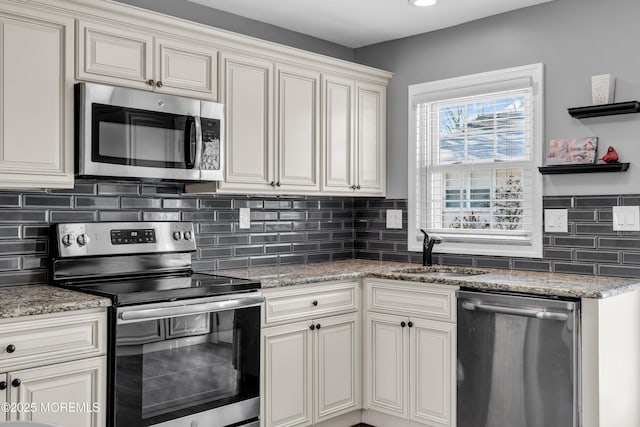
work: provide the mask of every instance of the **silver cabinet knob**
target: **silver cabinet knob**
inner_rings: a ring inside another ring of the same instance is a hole
[[[182,239],[182,232],[180,231],[175,231],[173,234],[173,236],[174,240],[178,241]]]
[[[156,82],[155,86],[158,88],[162,88],[163,87],[163,83],[161,81],[157,81],[159,82]]]
[[[184,239],[188,241],[193,239],[191,238],[193,237],[191,231],[187,231],[185,232],[184,233]]]
[[[153,87],[153,85],[154,87],[156,83],[155,80],[151,79],[150,78],[147,82],[148,85]]]
[[[89,241],[89,237],[85,234],[79,234],[76,240],[79,246],[81,247],[86,245]]]

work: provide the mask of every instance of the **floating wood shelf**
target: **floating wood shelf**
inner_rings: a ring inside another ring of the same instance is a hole
[[[545,175],[552,174],[590,173],[603,172],[624,172],[629,169],[630,163],[611,163],[607,164],[603,164],[585,165],[581,164],[569,165],[562,165],[544,166],[538,168],[541,174]]]
[[[568,111],[571,116],[578,119],[592,117],[624,114],[639,113],[640,111],[640,102],[636,101],[629,101],[631,102],[626,102],[606,104],[572,108],[568,108]]]

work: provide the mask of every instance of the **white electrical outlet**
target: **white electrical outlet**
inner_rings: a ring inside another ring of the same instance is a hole
[[[568,232],[568,209],[544,209],[544,226],[545,232],[565,233]]]
[[[640,231],[640,206],[613,206],[613,231]]]
[[[386,212],[386,228],[391,229],[402,229],[402,210],[388,209]]]
[[[250,227],[250,208],[239,208],[239,228],[242,229],[249,229]]]

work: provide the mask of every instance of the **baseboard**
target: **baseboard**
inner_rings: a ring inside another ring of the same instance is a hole
[[[426,424],[419,423],[412,421],[407,420],[372,410],[365,410],[362,414],[362,422],[376,427],[425,427]]]

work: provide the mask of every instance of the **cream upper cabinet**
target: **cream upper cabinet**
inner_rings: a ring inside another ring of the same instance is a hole
[[[226,136],[225,181],[220,183],[220,190],[255,192],[265,192],[272,191],[271,183],[275,181],[274,163],[275,157],[273,117],[273,80],[274,66],[272,62],[239,54],[223,53],[221,57],[221,97],[226,109]]]
[[[323,136],[323,191],[339,193],[352,193],[356,190],[355,159],[356,148],[355,143],[355,81],[348,79],[324,75],[323,80],[323,120],[322,124]]]
[[[207,44],[189,40],[156,36],[151,32],[118,25],[78,19],[77,58],[77,79],[137,88],[172,94],[213,100],[217,100],[217,49]]]
[[[356,159],[357,169],[356,195],[385,195],[386,189],[386,88],[382,86],[358,83],[356,87],[357,97]]]
[[[368,84],[349,79],[328,75],[324,75],[323,83],[323,193],[345,193],[357,196],[384,196],[386,189],[386,132],[385,128],[386,112],[386,87],[378,85]]]
[[[74,27],[72,18],[49,11],[40,11],[3,2],[0,8],[0,124],[0,188],[73,188],[73,41]]]
[[[320,143],[319,139],[320,119],[320,73],[309,70],[290,66],[276,65],[277,143],[278,159],[276,189],[283,192],[317,192],[320,188]]]

